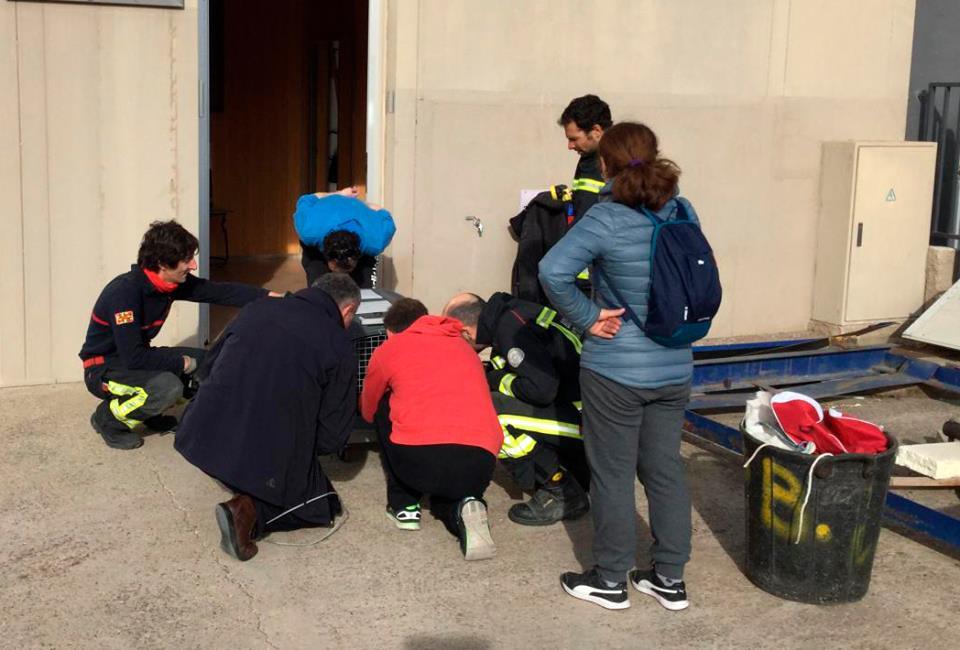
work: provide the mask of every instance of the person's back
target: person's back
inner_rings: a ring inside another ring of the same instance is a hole
[[[361,407],[365,418],[371,418],[385,389],[389,390],[392,425],[391,440],[398,444],[459,444],[477,446],[497,455],[502,441],[502,433],[491,400],[483,368],[475,352],[460,336],[462,326],[456,319],[427,315],[419,318],[406,330],[391,337],[375,351],[369,365]]]
[[[388,340],[375,351],[369,364],[360,401],[363,418],[375,423],[387,485],[387,517],[401,530],[420,530],[422,496],[429,493],[432,512],[459,541],[465,560],[492,558],[497,552],[488,527],[486,504],[481,499],[491,479],[503,435],[489,394],[483,368],[470,345],[461,337],[462,323],[456,319],[428,315],[426,307],[417,300],[405,298],[395,302],[383,317]]]
[[[338,496],[319,465],[318,456],[339,451],[349,438],[355,409],[357,361],[346,331],[360,302],[360,290],[346,274],[332,273],[321,277],[314,286],[288,297],[248,305],[229,326],[205,359],[200,389],[177,431],[175,447],[185,459],[232,490],[235,497],[217,506],[216,513],[223,550],[242,561],[257,555],[256,539],[273,531],[329,525],[341,510]]]
[[[276,432],[315,431],[317,414],[323,412],[323,405],[330,402],[329,390],[343,393],[344,387],[353,388],[353,380],[343,376],[355,368],[353,346],[331,300],[322,290],[310,288],[282,299],[254,303],[243,309],[229,326],[207,360],[200,374],[210,373],[203,381],[202,396],[189,409],[177,438],[177,447],[187,458],[204,457],[204,470],[233,485],[241,486],[259,481],[251,472],[274,470],[268,465],[251,467],[231,452],[248,444],[258,445],[262,434],[257,426],[230,426],[230,418],[239,418],[251,423],[258,422]],[[339,427],[328,417],[321,421],[319,443],[328,447],[326,454],[342,444],[342,433],[350,423],[348,413],[338,417]],[[205,430],[228,427],[235,443],[225,449],[219,436],[204,435]],[[270,488],[282,484],[264,475],[264,496],[284,501],[284,495]],[[262,399],[265,387],[300,386],[301,391],[284,390],[269,399]],[[309,457],[295,459],[294,473],[305,472],[311,461]],[[232,404],[245,410],[245,414],[224,414],[224,404]]]

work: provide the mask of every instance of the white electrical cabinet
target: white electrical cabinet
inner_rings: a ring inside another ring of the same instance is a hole
[[[823,144],[820,185],[820,205],[812,314],[814,321],[842,331],[845,327],[887,320],[903,320],[923,304],[926,257],[929,239],[937,144],[922,142],[830,142]]]

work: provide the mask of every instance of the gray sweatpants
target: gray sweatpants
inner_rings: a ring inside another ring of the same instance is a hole
[[[581,369],[580,377],[583,407],[582,435],[591,475],[591,510],[594,527],[593,555],[600,575],[608,581],[623,582],[635,561],[637,534],[634,475],[643,483],[649,504],[649,521],[654,540],[650,553],[658,572],[667,578],[682,579],[684,566],[689,559],[691,532],[691,504],[679,451],[684,410],[690,395],[690,383],[651,389],[643,389],[626,386],[586,369]]]

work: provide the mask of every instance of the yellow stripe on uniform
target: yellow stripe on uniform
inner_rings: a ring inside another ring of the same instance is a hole
[[[120,396],[128,396],[130,397],[121,403],[119,399],[114,399],[110,401],[110,409],[115,418],[131,429],[141,422],[128,417],[129,414],[143,406],[148,397],[147,392],[141,387],[128,386],[111,381],[107,381],[109,393]]]
[[[590,275],[589,268],[585,268],[584,270],[579,273],[576,277],[576,279],[581,280],[588,280],[590,279]]]
[[[571,438],[582,439],[579,426],[576,424],[516,415],[505,414],[497,416],[505,432],[508,425],[518,429],[543,434]]]
[[[512,384],[517,377],[516,373],[506,373],[501,379],[498,390],[501,393],[511,397],[515,397],[512,391]]]
[[[602,181],[589,178],[577,178],[573,180],[571,187],[575,191],[585,191],[593,193],[599,193],[603,187],[605,183]]]
[[[544,328],[545,329],[550,327],[558,313],[554,310],[547,307],[543,307],[538,315],[536,319],[536,324]]]
[[[558,323],[555,322],[550,325],[558,330],[566,338],[572,343],[578,355],[581,355],[582,346],[582,342],[580,338],[569,329]]]
[[[502,369],[506,366],[506,361],[503,357],[499,356],[492,356],[490,360],[492,366],[496,369]]]
[[[525,434],[521,433],[514,437],[502,423],[504,438],[498,457],[501,459],[510,458],[521,458],[531,453],[537,445],[536,440]]]

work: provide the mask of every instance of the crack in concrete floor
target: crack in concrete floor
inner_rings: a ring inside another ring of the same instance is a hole
[[[161,488],[168,496],[173,507],[180,512],[184,520],[199,543],[203,553],[213,558],[227,582],[236,588],[246,597],[250,604],[250,610],[256,619],[256,627],[268,647],[280,649],[272,641],[264,627],[262,614],[255,605],[256,599],[241,581],[237,580],[224,559],[220,548],[213,548],[205,539],[201,532],[198,524],[191,519],[188,509],[181,504],[172,489],[167,486],[156,463],[150,460],[149,464],[156,479]],[[242,624],[247,623],[242,618],[236,617],[237,621]]]

